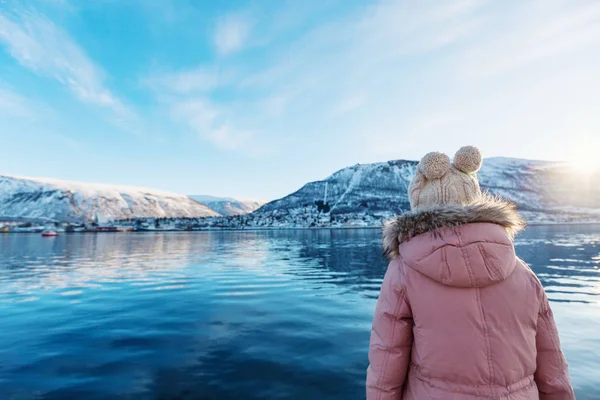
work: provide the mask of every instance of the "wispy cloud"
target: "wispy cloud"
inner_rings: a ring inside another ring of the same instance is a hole
[[[252,20],[246,16],[239,14],[231,14],[223,17],[218,21],[214,36],[214,41],[217,51],[221,54],[225,55],[233,53],[240,50],[247,41],[251,32],[253,24]]]
[[[196,68],[198,69],[169,74],[163,77],[163,83],[175,92],[182,93],[188,93],[197,91],[202,92],[209,91],[217,87],[219,83],[219,75],[218,71],[205,68]]]
[[[366,100],[364,96],[360,94],[352,95],[347,97],[343,99],[336,105],[332,111],[333,116],[341,116],[345,114],[349,113],[357,109],[365,104]]]
[[[593,48],[600,44],[600,8],[597,2],[583,2],[576,6],[571,2],[559,1],[516,2],[501,8],[488,1],[466,0],[433,6],[405,1],[381,1],[362,8],[361,12],[317,26],[269,62],[266,70],[256,69],[245,76],[245,82],[253,82],[252,91],[263,87],[266,96],[273,97],[292,81],[299,87],[287,101],[288,114],[283,115],[289,133],[301,131],[308,144],[310,132],[326,132],[331,143],[337,140],[350,141],[353,154],[348,156],[376,160],[385,155],[411,157],[426,151],[431,144],[418,138],[441,136],[439,146],[452,146],[457,137],[464,141],[482,142],[480,134],[486,132],[501,135],[503,128],[510,127],[509,137],[516,139],[536,130],[558,132],[552,122],[560,118],[572,121],[576,103],[556,100],[549,106],[550,93],[568,93],[578,103],[588,103],[598,81],[589,81],[587,85],[573,75],[589,74],[598,64]],[[495,153],[516,154],[504,140],[484,140],[500,146],[494,148]],[[522,78],[507,82],[497,74],[509,69]],[[534,62],[539,62],[536,75],[526,69]],[[552,107],[553,117],[542,110]],[[587,57],[591,63],[581,64],[582,57]],[[567,81],[573,84],[570,90]]]
[[[576,50],[600,44],[600,3],[582,1],[577,8],[568,7],[573,3],[557,1],[539,1],[524,3],[511,14],[487,14],[487,19],[491,25],[508,24],[512,29],[485,37],[471,47],[469,52],[457,61],[466,66],[463,70],[465,75],[483,78],[528,66],[533,63]],[[530,15],[536,15],[536,21],[531,20]]]
[[[258,19],[248,9],[223,17],[213,38],[221,56],[247,48],[239,57],[216,57],[207,64],[163,75],[162,96],[171,95],[169,105],[174,117],[222,149],[241,151],[267,143],[275,150],[289,146],[289,138],[295,138],[298,152],[327,153],[327,148],[342,143],[350,150],[339,154],[352,163],[358,158],[375,161],[384,157],[415,157],[428,149],[431,144],[417,138],[444,133],[437,144],[452,147],[456,138],[477,144],[481,131],[500,135],[503,129],[510,129],[509,137],[516,138],[533,130],[560,131],[551,124],[561,115],[571,123],[574,119],[576,104],[587,105],[579,110],[589,110],[595,103],[590,101],[596,82],[583,83],[599,61],[591,50],[600,43],[600,9],[597,3],[584,1],[577,6],[562,0],[515,2],[501,6],[485,0],[464,0],[432,6],[403,0],[382,0],[359,7],[309,26],[298,35],[274,31],[274,19],[284,11],[280,9],[270,15],[260,14],[260,23],[253,26],[247,22]],[[286,37],[285,46],[264,46],[257,57],[247,43],[256,43],[255,37]],[[576,101],[547,103],[550,94],[577,90]],[[497,154],[509,151],[507,141],[488,139]],[[521,77],[507,80],[502,74],[508,70]],[[591,64],[578,62],[586,52]],[[528,69],[534,62],[538,67],[534,75]],[[549,116],[546,110],[550,107],[555,115]],[[291,2],[286,5],[293,9],[296,3]]]
[[[74,151],[80,151],[84,146],[77,140],[62,133],[56,133],[59,131],[54,125],[56,118],[55,112],[46,105],[37,99],[33,99],[27,98],[13,90],[7,85],[0,81],[0,136],[4,135],[13,135],[17,134],[24,137],[32,137],[39,135],[50,138]]]
[[[382,98],[378,90],[389,87],[390,67],[408,53],[420,53],[435,50],[451,44],[467,34],[474,24],[465,24],[465,16],[480,4],[470,0],[439,8],[411,7],[404,2],[381,2],[361,9],[361,13],[348,15],[328,23],[318,25],[280,51],[270,52],[266,68],[253,62],[242,67],[241,73],[226,59],[218,59],[211,65],[200,65],[195,68],[154,75],[151,80],[156,96],[170,107],[174,120],[185,124],[205,139],[222,149],[247,152],[260,148],[276,149],[286,147],[289,137],[310,137],[332,126],[333,118],[355,114],[370,99]],[[251,12],[228,14],[219,21],[215,34],[215,44],[221,55],[227,55],[239,50],[251,39]],[[344,134],[341,122],[338,127],[327,132],[330,137]],[[229,94],[224,101],[214,93],[223,90]],[[373,73],[379,68],[383,69],[383,74]],[[431,24],[437,27],[432,33]]]
[[[266,2],[121,1],[81,2],[66,1],[66,6],[36,1],[0,0],[0,76],[8,85],[0,86],[0,136],[28,145],[32,138],[43,138],[60,148],[76,148],[82,142],[81,160],[94,150],[145,161],[171,181],[182,179],[179,161],[198,156],[195,168],[214,167],[224,174],[196,177],[195,182],[211,180],[224,191],[234,182],[237,190],[257,194],[263,184],[274,195],[282,195],[309,179],[316,179],[343,165],[397,158],[415,159],[434,149],[451,152],[463,144],[479,145],[486,154],[557,160],[570,141],[585,141],[577,132],[599,133],[600,81],[597,77],[600,69],[600,5],[597,0],[538,0],[524,1],[458,0],[450,2],[418,2],[407,0],[335,1],[308,1],[286,0]],[[123,146],[111,145],[123,133],[106,122],[143,128],[144,141],[123,137]],[[49,117],[40,116],[38,103],[49,106]],[[263,178],[259,184],[251,179],[260,174]],[[110,34],[104,34],[110,21]]]
[[[142,79],[142,83],[157,92],[165,92],[182,95],[190,95],[210,92],[229,83],[233,79],[235,71],[222,69],[216,66],[200,66],[196,68],[173,71],[152,72],[149,76]]]
[[[104,72],[93,63],[85,53],[67,33],[44,16],[32,10],[17,9],[10,13],[0,11],[0,42],[4,43],[12,57],[25,67],[39,75],[53,78],[71,91],[76,98],[85,103],[102,107],[111,110],[119,122],[123,122],[133,118],[134,114],[120,99],[103,85]]]
[[[223,149],[230,150],[242,150],[248,152],[255,152],[257,148],[255,143],[253,143],[253,135],[251,132],[237,129],[231,126],[229,117],[226,110],[220,108],[215,104],[208,100],[200,98],[195,98],[178,101],[172,104],[172,112],[175,119],[186,124],[203,138],[210,141],[214,144]]]
[[[56,119],[56,112],[46,103],[41,99],[37,97],[28,97],[16,91],[14,87],[6,82],[0,81],[0,119],[7,119],[11,118],[20,121],[18,125],[24,123],[35,125],[37,124],[47,126],[47,123]]]
[[[36,115],[35,110],[30,105],[26,99],[13,91],[3,87],[0,84],[0,117],[31,117]]]
[[[254,136],[248,129],[235,129],[232,123],[233,107],[220,104],[212,98],[213,93],[230,84],[235,71],[229,70],[222,70],[216,67],[202,66],[193,69],[156,73],[142,79],[143,83],[151,89],[161,108],[167,110],[173,122],[185,126],[197,135],[200,139],[210,142],[218,148],[225,150],[231,150],[249,154],[255,153],[256,145]]]

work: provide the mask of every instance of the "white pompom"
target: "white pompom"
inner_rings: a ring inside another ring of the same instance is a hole
[[[481,168],[482,162],[482,156],[480,152],[476,147],[470,146],[465,146],[458,150],[454,158],[454,166],[459,170],[465,173],[472,173],[477,172]]]
[[[420,171],[424,174],[426,178],[430,180],[434,179],[438,179],[442,177],[449,171],[451,164],[450,158],[445,154],[438,152],[431,152],[424,156],[419,164]]]

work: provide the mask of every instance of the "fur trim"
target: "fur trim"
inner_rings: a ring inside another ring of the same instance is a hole
[[[436,235],[440,228],[447,227],[452,228],[471,223],[493,223],[503,226],[512,238],[526,226],[525,220],[518,214],[516,205],[501,198],[485,194],[476,201],[464,206],[460,205],[442,205],[403,214],[385,222],[382,237],[383,253],[386,258],[393,259],[399,255],[399,245],[419,235],[430,232]]]

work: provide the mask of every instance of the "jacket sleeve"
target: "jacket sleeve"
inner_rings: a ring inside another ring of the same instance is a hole
[[[369,354],[369,360],[370,364],[367,371],[367,400],[402,400],[404,388],[407,377],[413,338],[412,328],[413,324],[412,314],[401,277],[401,267],[398,261],[394,260],[389,265],[383,282],[376,307],[370,341]]]
[[[537,368],[535,374],[535,379],[540,395],[540,400],[575,400],[575,396],[571,386],[566,359],[560,348],[559,336],[556,324],[546,295],[541,288],[542,292],[542,302],[538,322],[536,338],[537,356]]]

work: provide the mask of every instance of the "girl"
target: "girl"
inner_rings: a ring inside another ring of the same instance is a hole
[[[474,399],[531,400],[574,400],[565,358],[560,348],[558,332],[544,289],[534,273],[514,254],[513,237],[525,226],[513,205],[497,198],[482,194],[476,175],[482,163],[481,153],[475,147],[464,147],[456,153],[453,164],[446,154],[429,153],[419,163],[416,174],[408,188],[412,211],[386,223],[383,233],[384,252],[391,260],[383,282],[375,312],[369,352],[370,365],[367,372],[367,400],[469,400]]]

